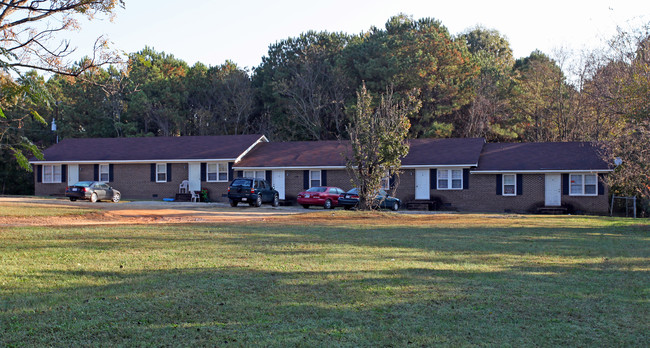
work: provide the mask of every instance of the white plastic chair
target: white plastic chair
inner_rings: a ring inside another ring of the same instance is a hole
[[[191,199],[192,202],[199,202],[200,200],[200,196],[198,192],[196,191],[191,191],[192,196]]]
[[[189,189],[189,181],[187,180],[183,180],[179,186],[179,193],[188,193]]]

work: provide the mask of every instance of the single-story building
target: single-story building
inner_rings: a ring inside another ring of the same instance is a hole
[[[63,195],[66,187],[80,181],[105,181],[121,192],[123,199],[161,199],[175,196],[183,179],[189,181],[189,190],[196,191],[207,188],[211,201],[221,200],[233,175],[232,166],[259,143],[268,141],[264,135],[238,135],[234,136],[143,137],[133,138],[89,138],[65,139],[45,150],[43,160],[32,158],[29,162],[34,165],[35,181],[35,194],[40,196]]]
[[[294,202],[298,193],[313,186],[337,186],[347,190],[354,187],[346,167],[346,154],[349,150],[348,142],[329,141],[270,142],[262,135],[241,135],[237,136],[174,137],[94,139],[67,139],[44,151],[44,161],[33,159],[37,195],[62,194],[66,186],[80,180],[106,181],[121,192],[125,199],[160,199],[174,196],[182,180],[189,180],[191,190],[208,189],[211,201],[223,201],[230,179],[241,176],[265,178],[278,190],[280,200]],[[387,191],[395,188],[395,195],[405,202],[438,202],[446,209],[464,211],[521,212],[532,211],[540,207],[564,207],[587,213],[606,214],[608,208],[607,189],[601,177],[613,169],[599,155],[597,147],[586,142],[542,143],[486,143],[483,138],[453,138],[449,139],[411,139],[409,154],[403,159],[400,176],[384,178],[382,185]]]

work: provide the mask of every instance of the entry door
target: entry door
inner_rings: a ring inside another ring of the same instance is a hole
[[[272,184],[274,188],[278,191],[280,200],[284,200],[285,198],[285,171],[283,170],[273,170],[272,173]]]
[[[67,175],[68,181],[68,186],[71,186],[79,182],[79,166],[76,164],[72,164],[68,165],[68,171]]]
[[[545,174],[545,206],[561,206],[561,174]]]
[[[430,169],[415,169],[415,200],[430,200]]]
[[[189,163],[188,166],[188,172],[189,190],[190,192],[195,191],[200,191],[201,189],[201,172],[200,163]]]

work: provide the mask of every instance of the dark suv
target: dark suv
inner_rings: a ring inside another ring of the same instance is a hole
[[[237,178],[231,182],[228,188],[228,198],[232,207],[236,207],[239,202],[249,203],[249,205],[259,207],[266,202],[270,203],[276,208],[279,204],[279,196],[277,191],[266,180],[255,178]]]

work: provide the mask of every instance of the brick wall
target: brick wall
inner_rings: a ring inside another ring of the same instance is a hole
[[[512,196],[496,195],[496,175],[480,174],[469,174],[469,189],[463,190],[437,190],[432,187],[430,191],[432,199],[436,197],[441,199],[446,206],[460,211],[479,212],[526,212],[538,206],[543,206],[545,198],[545,174],[527,174],[523,175],[522,195]],[[571,204],[577,212],[582,212],[600,214],[608,214],[608,193],[606,188],[604,195],[583,197],[577,196],[562,195],[562,203]],[[396,196],[404,201],[415,200],[415,170],[407,169],[401,174]]]
[[[469,190],[441,190],[431,189],[431,198],[438,197],[450,209],[471,212],[526,212],[545,203],[545,174],[523,174],[522,195],[514,196],[496,195],[496,174],[469,174]],[[124,199],[161,199],[167,197],[174,197],[181,181],[188,178],[187,163],[174,163],[172,167],[172,182],[158,183],[150,181],[150,164],[114,164],[114,181],[109,184],[121,192]],[[608,191],[606,187],[604,195],[582,197],[576,196],[562,195],[562,203],[571,204],[577,212],[608,214]],[[303,170],[285,170],[285,185],[286,201],[295,201],[298,193],[304,191]],[[415,169],[405,169],[400,176],[396,196],[406,202],[415,199]],[[339,187],[346,191],[353,188],[346,170],[327,170],[327,185]],[[222,196],[227,193],[228,182],[216,183],[201,182],[201,186],[208,189],[210,200],[224,202],[228,199]],[[67,183],[44,184],[35,182],[35,194],[39,196],[63,195]],[[79,180],[84,181],[93,180],[94,169],[92,164],[79,165]]]

